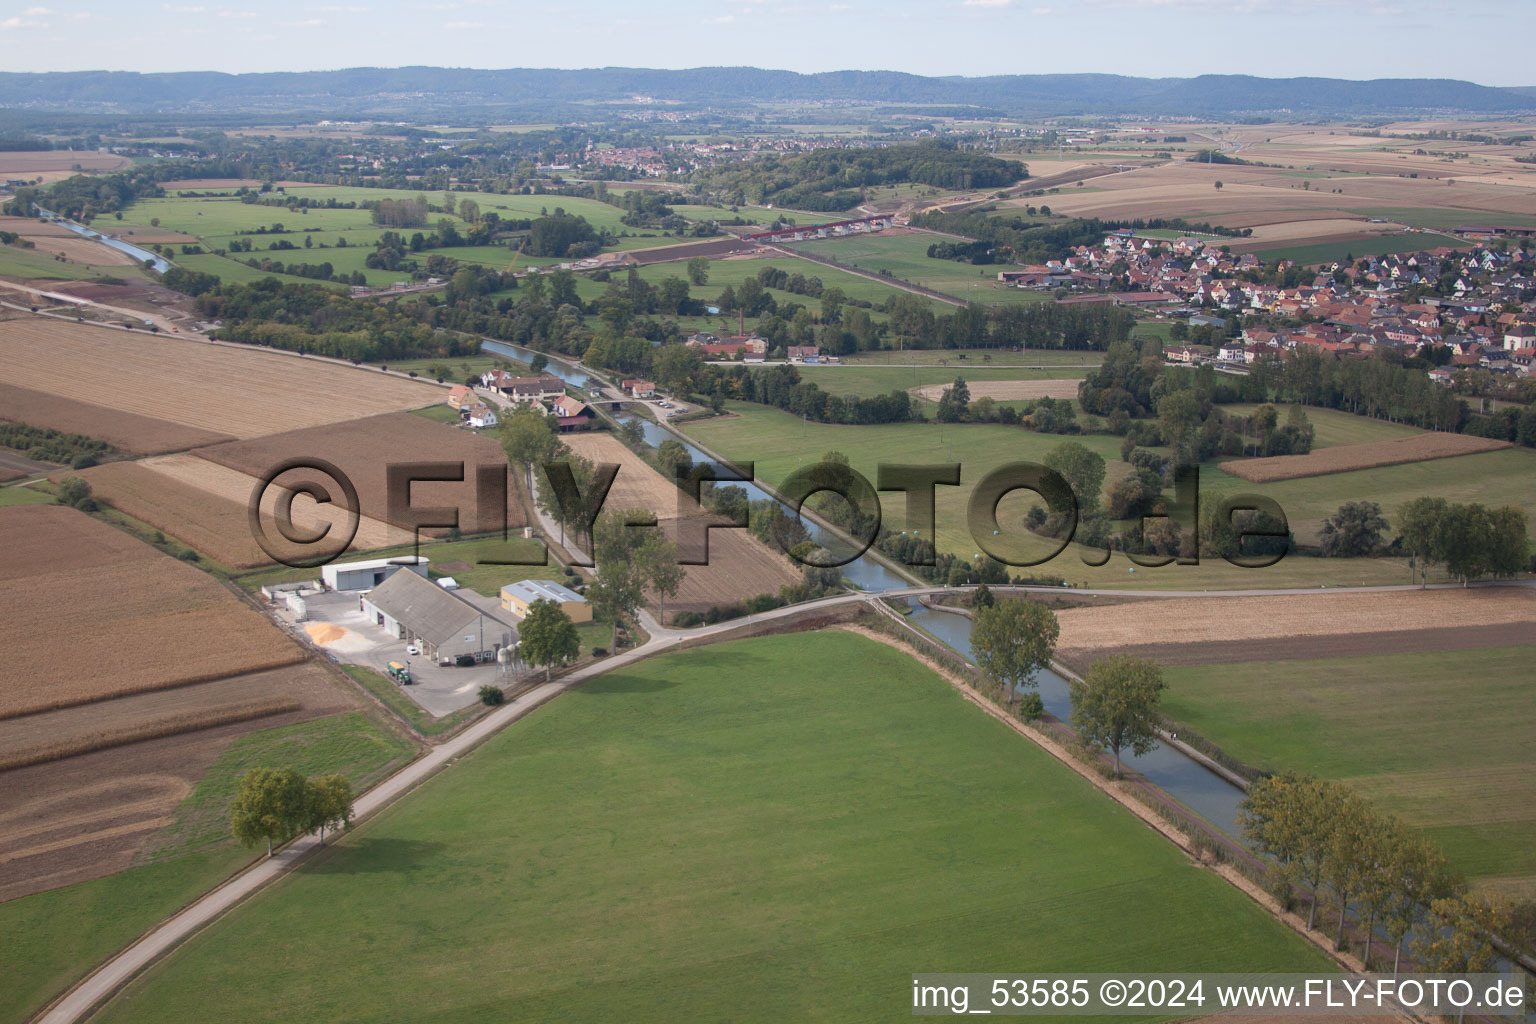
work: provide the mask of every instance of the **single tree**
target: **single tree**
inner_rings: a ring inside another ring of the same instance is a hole
[[[1403,831],[1392,850],[1388,872],[1391,879],[1390,893],[1383,919],[1384,930],[1394,945],[1394,980],[1398,975],[1402,949],[1408,935],[1421,929],[1431,903],[1452,894],[1454,882],[1442,852],[1426,837],[1416,832]]]
[[[1059,624],[1053,612],[1043,603],[1025,600],[1003,599],[991,606],[975,610],[971,641],[973,652],[979,666],[1004,686],[1010,704],[1016,699],[1020,690],[1036,686],[1036,674],[1050,663],[1059,634]]]
[[[568,615],[553,601],[541,599],[533,602],[519,627],[519,654],[527,663],[545,666],[547,682],[551,677],[553,667],[576,659],[580,652],[579,634]]]
[[[232,833],[246,847],[254,846],[263,840],[267,842],[268,856],[272,854],[274,842],[280,843],[303,831],[308,825],[310,818],[310,798],[306,780],[291,768],[253,768],[243,776],[229,811]]]
[[[703,286],[708,283],[710,262],[706,256],[694,256],[687,262],[687,273],[690,283],[695,286]]]
[[[984,580],[978,586],[973,596],[972,603],[972,608],[989,608],[995,605],[996,599]]]
[[[658,621],[665,622],[665,600],[676,596],[686,577],[686,567],[682,565],[678,545],[659,530],[651,531],[635,552],[641,584],[656,593],[658,602]]]
[[[637,553],[648,539],[647,531],[627,526],[631,521],[643,521],[649,517],[645,512],[634,509],[604,511],[594,523],[592,551],[597,571],[596,577],[588,589],[587,596],[597,610],[612,623],[611,649],[617,649],[617,628],[621,619],[634,615],[642,602],[646,585],[645,573],[646,567]]]
[[[352,787],[346,776],[339,774],[329,774],[309,780],[308,789],[310,800],[308,830],[318,829],[323,845],[327,826],[334,831],[349,829],[354,813],[354,797]]]
[[[554,460],[564,447],[555,430],[553,419],[535,406],[525,404],[500,417],[498,429],[498,439],[510,462],[524,471],[526,484],[532,491],[535,468],[544,462]]]
[[[1160,723],[1159,706],[1161,693],[1166,687],[1159,667],[1154,662],[1125,655],[1117,655],[1094,663],[1082,681],[1070,680],[1071,720],[1083,741],[1114,754],[1116,777],[1121,775],[1121,751],[1127,749],[1141,756],[1156,748]]]
[[[1433,900],[1429,907],[1426,924],[1415,936],[1414,953],[1425,972],[1434,974],[1483,973],[1493,970],[1500,953],[1493,939],[1506,929],[1510,917],[1508,908],[1502,898],[1494,894],[1466,893]]]
[[[547,368],[549,361],[547,355],[541,352],[536,352],[529,361],[529,368],[531,373],[536,374],[541,374]]]
[[[1373,553],[1381,546],[1383,533],[1389,525],[1381,513],[1381,506],[1373,501],[1350,501],[1341,505],[1333,515],[1325,519],[1320,530],[1320,546],[1324,555],[1330,557],[1364,557]]]

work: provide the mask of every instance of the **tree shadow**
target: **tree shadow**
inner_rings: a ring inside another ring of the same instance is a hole
[[[412,871],[444,853],[448,847],[442,842],[401,837],[362,837],[333,845],[328,834],[325,852],[318,853],[299,869],[304,872],[333,874],[400,873]]]

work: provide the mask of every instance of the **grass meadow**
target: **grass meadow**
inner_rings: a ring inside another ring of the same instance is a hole
[[[993,469],[1017,461],[1041,462],[1056,445],[1073,439],[1099,454],[1106,462],[1105,490],[1129,470],[1120,459],[1120,438],[1105,434],[1064,437],[996,424],[921,423],[857,426],[810,423],[788,412],[736,401],[727,405],[730,416],[688,422],[682,429],[728,459],[755,461],[756,476],[774,485],[831,449],[845,453],[853,466],[874,482],[879,463],[962,463],[962,485],[936,488],[938,549],[969,558],[980,552],[967,525],[967,505],[976,482]],[[1381,503],[1389,522],[1399,505],[1424,494],[1441,495],[1452,501],[1536,508],[1536,451],[1508,449],[1481,454],[1258,485],[1221,471],[1212,462],[1201,466],[1201,501],[1209,502],[1231,493],[1262,494],[1278,500],[1300,542],[1314,544],[1323,519],[1348,500],[1372,500]],[[1325,559],[1294,556],[1266,569],[1241,569],[1219,560],[1204,559],[1199,565],[1130,570],[1130,563],[1118,555],[1101,567],[1090,567],[1070,550],[1032,571],[1063,576],[1075,585],[1138,589],[1221,589],[1394,584],[1408,582],[1406,563],[1397,559]],[[1336,437],[1364,436],[1385,425],[1362,419],[1358,425],[1320,415],[1318,429]],[[1034,498],[1022,490],[1004,498],[997,511],[1000,523],[1019,522]],[[886,527],[904,530],[904,502],[893,493],[882,500]],[[1022,550],[1039,556],[1055,545],[1030,542]]]
[[[1051,293],[1004,286],[997,281],[998,266],[974,266],[967,263],[931,258],[926,255],[929,246],[946,238],[928,233],[897,235],[881,233],[843,238],[794,243],[793,248],[863,268],[877,273],[888,272],[892,277],[939,290],[958,298],[992,305],[1051,301]]]
[[[1026,963],[1034,970],[1329,970],[1324,956],[1038,748],[969,705],[948,685],[902,653],[845,632],[752,639],[658,658],[587,683],[483,745],[284,880],[233,911],[132,983],[99,1019],[112,1022],[205,1020],[211,991],[223,1017],[245,1021],[305,1019],[502,1021],[506,1020],[881,1019],[911,1012],[907,976],[914,970],[961,971],[992,963]]]
[[[254,853],[233,843],[227,832],[227,808],[242,773],[255,766],[290,766],[307,775],[343,772],[359,790],[414,753],[409,742],[360,713],[349,713],[251,733],[235,741],[206,773],[141,855],[148,863],[98,879],[0,903],[0,929],[8,938],[0,947],[0,971],[5,977],[5,998],[0,999],[0,1024],[18,1024],[103,960],[255,858]]]
[[[1087,369],[1065,366],[1046,369],[1012,369],[1001,367],[960,365],[952,367],[928,367],[916,365],[883,367],[854,364],[797,366],[801,379],[815,383],[823,390],[831,394],[867,397],[924,385],[953,383],[957,376],[969,382],[1006,380],[1013,381],[1060,379],[1081,380]],[[1012,361],[1006,355],[1001,361]]]
[[[1528,898],[1536,894],[1536,805],[1528,798],[1531,764],[1536,761],[1536,705],[1531,701],[1536,647],[1518,646],[1462,651],[1168,668],[1164,708],[1169,717],[1198,731],[1244,762],[1268,770],[1294,769],[1341,780],[1436,839],[1455,866],[1473,879]]]

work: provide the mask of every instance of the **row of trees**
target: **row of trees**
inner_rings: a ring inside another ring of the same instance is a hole
[[[242,778],[230,808],[230,823],[233,836],[248,848],[265,840],[269,857],[274,847],[298,835],[319,830],[322,843],[326,828],[344,829],[349,827],[353,816],[353,790],[345,775],[335,774],[306,778],[291,767],[275,768],[250,769]]]
[[[1315,927],[1322,894],[1327,893],[1337,908],[1334,947],[1343,949],[1345,921],[1351,910],[1357,912],[1365,938],[1364,959],[1368,965],[1376,927],[1380,925],[1394,945],[1393,971],[1397,974],[1405,941],[1412,937],[1411,954],[1430,972],[1478,972],[1490,969],[1498,954],[1493,938],[1508,925],[1508,910],[1502,901],[1488,895],[1468,893],[1447,865],[1444,855],[1421,833],[1380,811],[1344,784],[1289,772],[1257,780],[1242,803],[1240,823],[1246,838],[1257,851],[1274,859],[1282,884],[1309,892],[1308,929]]]
[[[1486,576],[1512,577],[1530,568],[1530,558],[1527,552],[1527,516],[1524,510],[1516,506],[1489,508],[1479,503],[1454,504],[1440,497],[1421,497],[1404,504],[1397,512],[1398,529],[1403,549],[1408,552],[1421,572],[1426,572],[1428,563],[1441,563],[1451,575],[1465,582]],[[1383,521],[1378,525],[1384,529],[1387,524]]]

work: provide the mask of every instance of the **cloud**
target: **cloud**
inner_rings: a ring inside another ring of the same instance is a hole
[[[166,3],[161,6],[165,11],[170,13],[185,14],[199,14],[208,12],[208,7],[198,5],[182,5]]]
[[[986,8],[1003,8],[1011,5],[1012,0],[963,0],[962,6]]]
[[[464,20],[451,21],[446,22],[443,27],[449,30],[464,30],[484,28],[485,24],[483,22]]]
[[[51,9],[43,6],[35,6],[25,10],[23,13],[24,16],[44,16],[54,13]]]
[[[0,31],[6,31],[20,29],[45,29],[49,27],[47,23],[17,16],[4,19],[0,19]]]
[[[314,8],[316,11],[330,13],[363,14],[369,11],[369,7],[358,5],[324,5]]]
[[[709,24],[722,25],[735,23],[739,19],[734,15],[724,15],[706,19],[703,24]]]
[[[303,28],[320,27],[329,24],[325,19],[317,18],[310,18],[287,23],[286,27],[295,28]]]
[[[253,19],[258,17],[257,12],[244,10],[233,10],[226,9],[218,11],[218,17],[226,19]]]

